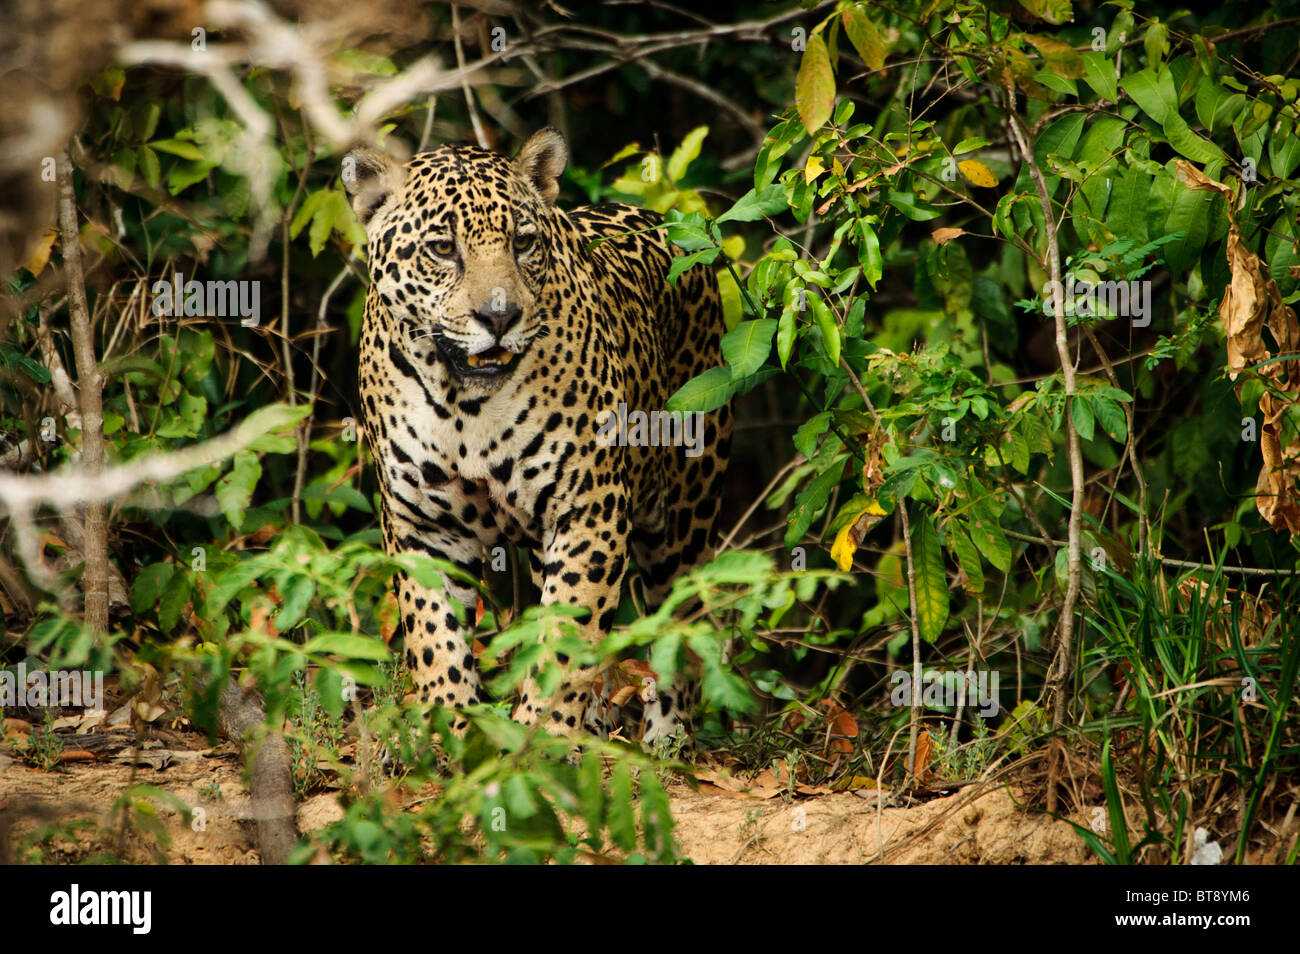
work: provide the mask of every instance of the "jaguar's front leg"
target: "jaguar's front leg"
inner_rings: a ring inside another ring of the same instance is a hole
[[[568,513],[561,519],[555,531],[547,536],[543,552],[542,605],[575,605],[589,609],[590,615],[580,623],[582,638],[593,646],[608,636],[617,610],[626,562],[626,499],[621,492],[611,491],[607,500],[603,497]],[[565,668],[559,689],[549,698],[541,698],[534,678],[525,681],[514,719],[529,724],[540,719],[548,730],[560,734],[580,728],[601,668],[596,664],[570,665],[564,656],[559,657]]]
[[[472,628],[477,594],[474,588],[443,575],[443,588],[422,586],[409,572],[401,571],[398,577],[398,599],[405,642],[405,660],[420,700],[458,710],[486,699],[472,652]],[[414,554],[446,560],[476,578],[481,574],[482,547],[478,538],[449,519],[416,522],[393,514],[385,508],[384,531],[386,547],[390,554]],[[453,727],[459,733],[467,727],[467,721],[458,715]]]

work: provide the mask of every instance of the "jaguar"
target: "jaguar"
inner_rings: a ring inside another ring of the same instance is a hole
[[[389,554],[422,554],[449,562],[475,580],[498,545],[523,549],[542,603],[582,607],[581,635],[594,643],[611,631],[625,578],[639,573],[649,607],[662,601],[675,576],[711,558],[733,418],[727,405],[702,416],[699,439],[690,447],[606,439],[611,416],[631,409],[654,413],[689,379],[721,363],[720,339],[725,327],[717,280],[710,267],[695,265],[669,283],[668,272],[679,250],[667,241],[660,214],[611,202],[564,211],[556,203],[569,150],[563,135],[549,126],[530,136],[514,159],[474,146],[446,144],[401,163],[375,148],[355,148],[342,161],[342,181],[367,236],[369,280],[359,344],[359,388],[365,439],[378,474],[384,547]],[[401,571],[395,582],[406,664],[421,699],[456,710],[489,700],[472,650],[476,588],[448,574],[433,588]],[[523,683],[512,717],[559,733],[605,730],[602,666],[572,664],[561,656],[565,669],[558,691],[544,699],[532,677]],[[646,744],[688,725],[699,689],[685,677],[653,688],[639,731]],[[468,723],[458,711],[453,728],[462,732]]]

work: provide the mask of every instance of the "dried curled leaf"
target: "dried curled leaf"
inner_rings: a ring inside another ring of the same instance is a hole
[[[1267,380],[1268,386],[1260,400],[1261,415],[1260,444],[1263,461],[1256,488],[1256,508],[1275,530],[1287,529],[1293,536],[1300,532],[1300,438],[1282,446],[1283,417],[1300,399],[1300,360],[1270,360],[1278,355],[1300,353],[1300,330],[1294,310],[1283,302],[1280,290],[1262,262],[1244,243],[1235,215],[1234,188],[1209,178],[1185,160],[1175,160],[1180,180],[1188,189],[1219,192],[1225,199],[1230,224],[1226,250],[1231,275],[1219,311],[1227,340],[1228,372],[1235,381],[1248,368]],[[1266,326],[1276,346],[1276,353],[1271,353],[1262,333]]]

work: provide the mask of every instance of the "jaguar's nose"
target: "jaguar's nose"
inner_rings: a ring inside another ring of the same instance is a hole
[[[521,316],[521,309],[516,302],[507,302],[501,305],[494,304],[480,309],[475,312],[476,319],[494,335],[497,341],[501,340],[511,326]]]

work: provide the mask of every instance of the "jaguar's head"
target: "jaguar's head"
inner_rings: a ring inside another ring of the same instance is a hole
[[[499,387],[517,366],[533,341],[547,333],[548,325],[541,303],[552,256],[553,205],[567,158],[567,145],[559,132],[547,126],[529,138],[514,161],[477,147],[445,146],[416,156],[404,166],[370,148],[351,151],[344,159],[342,177],[356,214],[367,231],[371,283],[395,324],[394,330],[418,356],[435,347],[451,373],[466,383],[489,389]]]

